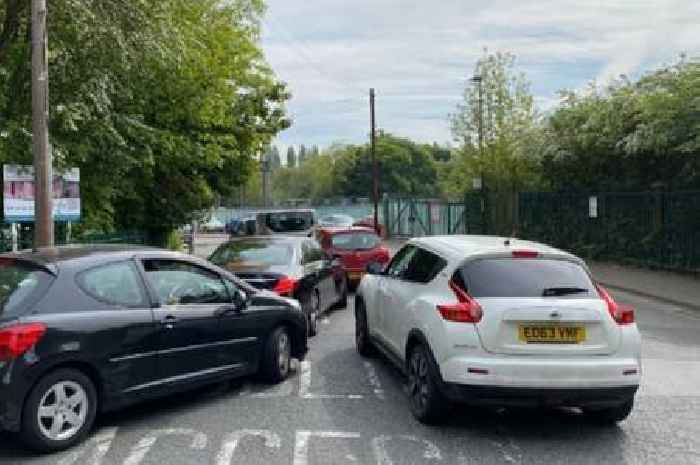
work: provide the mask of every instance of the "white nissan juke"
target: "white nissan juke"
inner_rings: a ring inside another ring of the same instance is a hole
[[[594,282],[583,260],[566,252],[533,242],[490,236],[444,236],[413,239],[400,249],[385,270],[376,264],[371,264],[357,291],[355,306],[357,351],[364,357],[380,351],[407,374],[411,409],[417,419],[426,423],[436,423],[450,401],[493,406],[560,406],[577,407],[592,418],[603,423],[623,421],[631,412],[641,376],[641,339],[631,308],[617,304],[604,288]]]

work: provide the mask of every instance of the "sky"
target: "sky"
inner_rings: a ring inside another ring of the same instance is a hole
[[[448,143],[452,141],[448,116],[459,102],[477,61],[485,49],[513,53],[517,56],[516,68],[527,75],[540,110],[547,111],[558,105],[557,92],[562,89],[584,89],[592,80],[602,84],[622,74],[633,78],[662,65],[672,63],[683,53],[691,57],[700,57],[700,0],[493,0],[483,1],[461,0],[267,0],[268,9],[263,25],[262,45],[267,59],[280,79],[286,82],[293,96],[287,107],[294,125],[279,136],[276,143],[284,151],[288,145],[317,145],[325,147],[333,143],[362,143],[368,140],[369,128],[368,91],[373,86],[377,94],[377,126],[385,131],[424,142]]]

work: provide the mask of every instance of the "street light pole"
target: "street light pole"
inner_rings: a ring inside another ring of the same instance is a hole
[[[371,153],[372,161],[373,183],[374,222],[374,227],[377,234],[380,234],[380,230],[378,214],[379,190],[379,170],[376,155],[376,136],[375,113],[375,92],[374,88],[370,88],[370,113],[371,135]]]
[[[54,227],[52,215],[52,156],[50,151],[48,126],[49,112],[48,58],[46,20],[47,16],[46,0],[32,0],[32,122],[32,142],[35,177],[35,248],[52,247],[54,243]]]

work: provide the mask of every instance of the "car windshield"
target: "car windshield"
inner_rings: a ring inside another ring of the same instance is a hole
[[[291,232],[299,232],[307,230],[313,226],[313,212],[274,212],[274,213],[265,213],[265,224],[271,231],[276,233]]]
[[[538,297],[597,298],[597,292],[587,272],[578,264],[562,260],[538,259],[504,259],[483,259],[470,262],[463,266],[458,272],[465,288],[470,295],[476,298],[483,297]]]
[[[372,249],[378,246],[380,241],[379,237],[372,233],[364,232],[354,232],[352,233],[341,233],[333,235],[331,241],[332,247],[344,250],[367,250]]]
[[[50,273],[43,269],[29,264],[23,263],[13,260],[0,260],[0,316],[15,316],[20,315],[39,299],[50,285],[54,278]]]
[[[240,268],[264,266],[283,266],[291,263],[293,255],[293,248],[291,244],[275,241],[251,240],[231,242],[222,246],[214,252],[209,260],[220,266],[235,268]]]

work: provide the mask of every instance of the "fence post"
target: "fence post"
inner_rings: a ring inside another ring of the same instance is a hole
[[[384,219],[385,227],[384,229],[386,238],[390,238],[392,236],[391,229],[390,206],[390,198],[385,195],[384,198]]]

